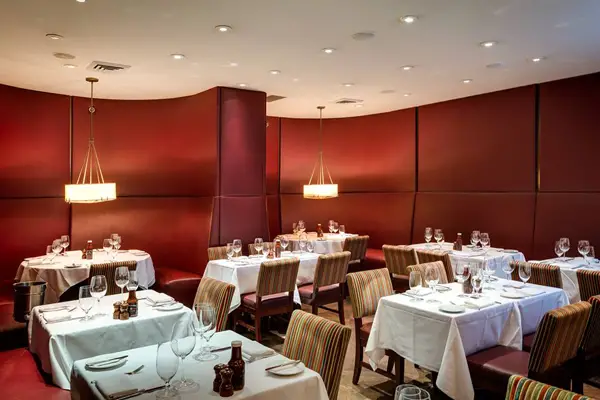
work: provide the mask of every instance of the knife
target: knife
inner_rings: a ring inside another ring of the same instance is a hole
[[[109,359],[99,361],[88,363],[86,363],[86,366],[96,367],[104,364],[108,364],[116,361],[124,359],[128,357],[128,355],[123,355],[125,356],[116,357]]]
[[[297,361],[291,361],[287,362],[274,366],[266,368],[265,367],[265,371],[270,371],[281,367],[290,366],[294,366],[300,363],[301,361],[299,360],[295,360]]]

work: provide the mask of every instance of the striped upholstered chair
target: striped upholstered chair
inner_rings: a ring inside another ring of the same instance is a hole
[[[320,255],[315,269],[314,280],[312,284],[305,285],[298,288],[302,304],[311,305],[313,314],[318,315],[318,306],[332,312],[338,313],[341,324],[345,324],[344,309],[344,285],[351,253],[346,251],[345,252],[333,253],[326,255]],[[333,303],[338,303],[338,310],[325,307],[324,306]]]
[[[228,315],[230,310],[232,298],[235,290],[235,286],[231,284],[207,277],[203,277],[200,283],[195,297],[194,304],[207,303],[213,306],[216,314],[216,331],[219,332],[225,330]]]
[[[337,399],[344,361],[351,334],[351,329],[334,322],[296,309],[293,313],[287,330],[282,352],[283,355],[291,359],[302,361],[306,366],[321,375],[327,391],[329,399],[333,400]]]
[[[348,284],[354,319],[355,331],[355,360],[353,378],[353,383],[358,384],[362,368],[366,368],[371,369],[370,365],[363,361],[363,353],[371,331],[372,323],[363,323],[363,318],[375,315],[379,299],[393,294],[393,288],[389,273],[386,267],[382,269],[370,270],[347,274]],[[374,371],[392,379],[396,379],[397,384],[402,384],[404,376],[404,359],[391,350],[386,350],[386,353],[390,359],[387,372],[380,369]],[[395,375],[390,374],[392,361],[396,368]]]
[[[416,251],[419,263],[428,263],[437,261],[441,261],[445,268],[447,277],[450,282],[454,282],[454,275],[453,268],[450,257],[448,251],[424,250],[420,249]]]
[[[407,269],[408,274],[413,271],[417,271],[421,273],[422,285],[424,287],[428,287],[425,279],[426,273],[427,268],[432,267],[438,270],[439,282],[437,283],[442,284],[449,283],[445,268],[441,261],[436,261],[434,262],[426,263],[415,265],[409,266]]]
[[[256,292],[243,295],[241,307],[237,310],[254,315],[256,323],[252,326],[236,318],[233,320],[246,327],[255,331],[256,341],[260,342],[262,338],[260,329],[261,317],[291,313],[294,308],[294,301],[293,301],[300,260],[297,258],[287,258],[270,261],[265,261],[261,263],[256,286]]]
[[[409,246],[397,245],[399,246],[387,245],[382,245],[386,266],[390,273],[394,290],[401,292],[409,289],[407,266],[418,264],[417,255],[415,249]]]
[[[215,260],[227,259],[227,246],[219,246],[217,247],[210,247],[207,249],[209,262],[210,261]]]
[[[580,296],[581,300],[587,300],[593,296],[600,295],[600,271],[586,270],[581,269],[577,271],[577,277],[579,288]]]
[[[345,238],[344,242],[343,251],[349,251],[351,255],[349,263],[349,272],[355,272],[361,270],[361,267],[366,254],[366,251],[368,246],[369,236],[365,235],[366,236],[352,236]]]
[[[497,346],[469,355],[467,360],[472,380],[478,389],[484,389],[500,394],[505,393],[510,376],[515,374],[522,375],[535,380],[566,389],[570,388],[572,372],[572,364],[576,357],[590,314],[592,306],[587,302],[580,302],[549,311],[543,317],[539,325],[534,343],[530,353],[503,346]]]
[[[552,287],[561,288],[563,287],[560,269],[558,266],[540,263],[534,263],[519,261],[511,261],[510,263],[513,268],[512,276],[512,280],[516,281],[520,281],[519,274],[519,267],[523,265],[529,265],[531,268],[531,275],[528,283]]]
[[[575,364],[576,368],[573,375],[573,390],[579,393],[583,393],[583,383],[600,388],[600,295],[590,297],[588,301],[592,304],[592,310],[589,319],[579,350],[578,358]]]
[[[134,260],[129,261],[120,261],[98,264],[92,264],[90,268],[90,273],[86,284],[89,285],[92,277],[98,275],[103,275],[106,277],[107,285],[107,291],[106,295],[110,295],[117,294],[121,293],[121,289],[116,285],[115,280],[115,272],[118,267],[127,267],[131,271],[135,271],[138,263]]]
[[[558,388],[517,375],[514,375],[510,377],[506,393],[505,400],[594,400],[589,397]]]

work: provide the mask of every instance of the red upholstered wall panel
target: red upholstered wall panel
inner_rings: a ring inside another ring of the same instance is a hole
[[[94,121],[96,144],[105,180],[117,183],[117,193],[121,196],[167,195],[184,196],[213,196],[216,192],[217,162],[217,88],[196,95],[174,99],[134,101],[112,100],[95,100],[96,114]],[[74,128],[73,179],[76,180],[86,151],[89,132],[89,99],[75,97],[73,118]]]
[[[457,232],[462,232],[464,239],[464,243],[468,243],[471,231],[477,229],[490,235],[492,246],[497,247],[517,249],[525,253],[526,257],[530,256],[532,248],[535,202],[535,194],[523,193],[417,193],[416,198],[413,237],[413,243],[424,243],[424,227],[442,228],[447,242],[453,242],[456,238]]]
[[[220,94],[220,147],[219,151],[220,163],[220,196],[253,195],[265,195],[266,115],[266,94],[262,92],[225,88],[219,88]]]
[[[235,239],[241,239],[244,244],[252,243],[256,237],[267,238],[268,234],[267,205],[265,196],[246,196],[242,197],[222,197],[219,199],[220,203],[220,243],[224,244],[232,242]]]
[[[46,246],[61,235],[68,233],[69,225],[69,207],[63,198],[47,199],[4,199],[0,200],[0,252],[1,256],[0,271],[0,281],[12,281],[19,265],[24,258],[41,255],[45,252]]]
[[[57,95],[21,89],[0,85],[0,197],[39,197],[64,196],[64,184],[69,182],[70,100],[68,96]]]
[[[598,108],[600,103],[600,73],[540,84],[540,191],[600,191],[600,178],[597,155],[600,144]]]
[[[600,254],[600,208],[600,193],[540,193],[537,200],[536,223],[534,246],[534,257],[541,259],[555,257],[554,244],[560,237],[570,237],[571,249],[568,254],[573,257],[580,256],[577,250],[577,241],[584,239],[589,240],[591,244],[595,246],[596,256]]]
[[[206,250],[209,239],[211,215],[213,207],[213,197],[184,198],[120,198],[115,201],[90,205],[73,205],[72,237],[74,249],[82,248],[87,240],[92,239],[96,247],[100,247],[103,239],[107,237],[113,232],[119,233],[123,239],[123,249],[145,249],[151,254],[155,267],[169,267],[202,274],[207,262]]]
[[[424,106],[419,108],[418,171],[419,191],[535,191],[535,86],[518,88]]]
[[[267,195],[267,208],[270,239],[274,238],[281,233],[281,218],[280,199],[280,195]]]
[[[334,219],[340,223],[345,225],[348,232],[370,235],[369,248],[379,248],[384,244],[395,244],[408,243],[410,239],[411,221],[413,209],[414,193],[354,193],[352,194],[341,194],[338,198],[327,200],[308,200],[299,195],[281,195],[282,228],[284,233],[291,233],[293,222],[301,219],[305,221],[308,231],[316,231],[316,223],[321,223],[325,228],[329,219]]]
[[[415,109],[408,109],[393,112],[352,118],[326,119],[323,123],[323,137],[324,159],[340,192],[383,192],[414,191],[415,163]],[[281,193],[302,193],[303,185],[308,183],[319,150],[319,123],[317,119],[299,119],[281,118]]]
[[[279,194],[279,162],[280,140],[280,118],[272,117],[267,118],[268,126],[266,132],[266,193],[270,195]]]

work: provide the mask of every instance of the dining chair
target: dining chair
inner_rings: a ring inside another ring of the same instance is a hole
[[[254,243],[249,243],[248,246],[249,255],[258,255],[259,253],[256,249],[254,245]],[[265,243],[269,245],[273,250],[274,248],[274,242],[263,242],[263,244]],[[283,249],[282,250],[283,252]]]
[[[413,247],[401,245],[382,245],[386,266],[390,274],[394,290],[398,292],[403,292],[409,289],[409,284],[407,268],[408,266],[418,264],[417,253]]]
[[[91,264],[90,271],[88,279],[86,281],[86,285],[89,285],[93,276],[99,275],[103,275],[106,277],[107,285],[107,291],[106,295],[121,294],[121,289],[116,285],[115,278],[115,274],[116,268],[121,267],[127,267],[131,271],[135,271],[137,267],[137,262],[134,260],[127,261],[121,261],[111,262],[99,264]]]
[[[527,283],[559,288],[563,287],[560,267],[553,265],[520,261],[514,261],[515,260],[509,262],[513,269],[511,277],[513,281],[521,281],[519,277],[519,268],[528,264],[531,268],[531,275]]]
[[[241,325],[255,332],[256,341],[261,342],[261,317],[291,313],[294,308],[294,294],[300,261],[298,258],[286,258],[282,259],[262,262],[260,266],[256,287],[256,292],[243,295],[239,311],[248,313],[255,317],[254,326],[251,325],[235,317],[234,320]]]
[[[577,360],[574,364],[576,369],[573,372],[573,390],[578,393],[583,393],[583,384],[585,383],[600,389],[600,294],[589,298],[592,308],[586,329],[583,336],[579,350]]]
[[[426,263],[438,261],[442,262],[446,271],[446,276],[450,282],[454,282],[454,274],[450,256],[448,251],[426,250],[418,249],[416,250],[418,261],[418,263]]]
[[[432,267],[437,269],[439,278],[438,283],[441,284],[445,284],[449,283],[448,279],[444,265],[441,261],[432,262],[414,265],[409,266],[407,269],[408,275],[411,272],[416,271],[420,272],[423,287],[428,287],[426,280],[426,272],[427,268]]]
[[[344,309],[344,285],[351,253],[347,251],[324,255],[319,255],[315,269],[314,278],[313,283],[298,287],[301,302],[311,306],[313,315],[318,315],[318,307],[338,314],[341,325],[345,324]],[[338,303],[338,309],[336,310],[325,306],[334,303]]]
[[[209,261],[227,259],[227,246],[220,246],[216,247],[210,247],[207,249]]]
[[[225,330],[227,319],[231,306],[233,295],[235,290],[235,286],[231,284],[207,277],[203,277],[198,287],[193,304],[207,303],[213,306],[216,314],[216,331],[219,332]]]
[[[349,251],[351,255],[348,268],[349,272],[355,272],[361,270],[362,265],[365,258],[366,252],[368,245],[369,238],[368,234],[363,236],[350,236],[345,238],[343,247],[343,251]]]
[[[347,274],[348,285],[353,312],[355,331],[355,358],[353,378],[352,381],[354,385],[358,384],[362,368],[371,369],[370,365],[363,361],[364,348],[368,341],[372,326],[372,322],[364,323],[362,318],[370,317],[375,315],[379,299],[393,294],[393,288],[389,272],[387,268],[370,270]],[[397,384],[403,383],[404,375],[404,358],[400,356],[393,351],[389,349],[385,351],[389,358],[387,372],[378,368],[374,371],[391,379],[395,379]],[[391,374],[391,364],[393,361],[395,368],[395,374]]]
[[[297,309],[292,315],[286,334],[281,354],[291,359],[302,361],[306,367],[318,373],[322,378],[326,388],[329,399],[333,400],[337,399],[344,361],[351,334],[350,328],[318,316]]]
[[[548,400],[552,399],[559,400],[593,400],[592,398],[552,386],[518,375],[512,375],[509,379],[505,400]]]
[[[580,297],[583,300],[587,300],[593,296],[600,295],[600,271],[589,270],[579,269],[576,273],[579,287]]]
[[[530,353],[499,345],[467,356],[467,361],[472,381],[478,388],[488,390],[495,393],[504,393],[511,375],[521,375],[551,385],[566,389],[570,388],[572,363],[576,357],[590,314],[592,306],[587,302],[580,302],[549,311],[543,316],[538,328],[537,334]]]

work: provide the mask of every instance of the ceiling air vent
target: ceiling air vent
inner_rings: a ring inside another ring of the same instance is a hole
[[[266,97],[266,102],[268,103],[277,101],[283,99],[287,98],[283,96],[274,95],[270,95]]]
[[[130,68],[130,66],[126,65],[112,63],[108,62],[94,61],[86,68],[96,72],[109,73],[113,73],[125,70]]]
[[[364,101],[359,99],[342,98],[335,101],[333,102],[336,104],[354,104],[361,103]]]

